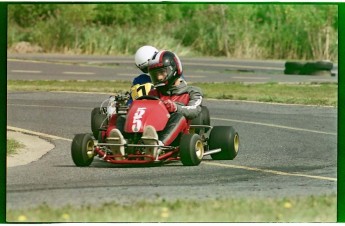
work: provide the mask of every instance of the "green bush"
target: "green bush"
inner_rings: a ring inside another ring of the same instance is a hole
[[[27,41],[40,46],[47,52],[65,52],[109,54],[133,54],[140,45],[147,44],[153,45],[160,49],[170,49],[177,52],[181,55],[194,55],[223,56],[235,58],[270,59],[337,60],[338,46],[338,9],[336,4],[235,4],[231,3],[215,4],[193,3],[173,4],[157,3],[153,4],[135,3],[109,3],[107,4],[9,4],[8,13],[9,17],[8,36],[8,43],[9,47],[17,42]]]

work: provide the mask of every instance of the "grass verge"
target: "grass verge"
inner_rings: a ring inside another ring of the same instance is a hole
[[[17,141],[13,139],[7,139],[7,155],[11,155],[17,153],[18,149],[19,149],[24,147],[24,145]]]
[[[53,208],[46,205],[31,209],[21,210],[7,210],[7,222],[336,222],[336,195],[317,196],[288,198],[268,199],[261,198],[247,199],[248,198],[207,200],[199,201],[177,200],[173,201],[159,200],[153,202],[143,201],[132,203],[129,205],[119,204],[114,202],[96,206],[83,206],[78,208],[69,206],[58,208]]]
[[[267,102],[294,104],[316,105],[327,106],[337,106],[337,93],[338,85],[331,83],[309,84],[281,84],[275,83],[255,84],[233,83],[189,83],[192,85],[200,87],[203,91],[205,98],[240,100]],[[67,91],[90,92],[96,92],[115,93],[128,91],[131,84],[129,81],[45,81],[34,81],[8,80],[8,90],[25,91]]]

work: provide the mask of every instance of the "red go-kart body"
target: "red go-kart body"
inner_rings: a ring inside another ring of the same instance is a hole
[[[98,139],[93,139],[92,134],[77,134],[72,141],[71,152],[72,158],[76,166],[89,166],[92,162],[95,156],[106,162],[117,164],[138,164],[161,163],[175,160],[180,161],[185,165],[198,165],[204,156],[209,155],[214,159],[234,159],[238,152],[239,146],[239,137],[237,132],[230,126],[223,126],[213,127],[209,125],[203,125],[203,120],[199,119],[191,121],[186,119],[178,129],[175,140],[166,145],[159,145],[158,141],[154,144],[145,144],[145,139],[143,133],[145,126],[153,126],[158,133],[164,129],[168,122],[170,115],[162,101],[156,98],[149,96],[145,96],[137,100],[134,100],[129,108],[119,101],[116,102],[116,110],[109,115],[110,109],[106,114],[106,108],[95,108],[92,113],[91,123],[94,137]],[[124,124],[123,129],[123,133],[126,143],[111,142],[115,140],[109,135],[121,120]],[[124,152],[115,154],[111,151],[114,146],[124,148]],[[158,153],[154,155],[147,150],[154,147],[158,148]],[[98,122],[102,122],[102,125],[94,125]]]
[[[134,101],[129,110],[127,116],[127,118],[124,129],[126,133],[142,133],[145,126],[147,125],[151,125],[158,131],[162,131],[167,123],[170,117],[170,115],[162,101],[156,100],[137,100],[139,101]]]
[[[139,133],[143,133],[143,129],[144,129],[146,125],[150,125],[154,127],[157,132],[162,131],[170,118],[170,114],[167,110],[162,101],[158,100],[135,100],[132,104],[128,110],[124,127],[124,132],[128,134]],[[119,114],[113,114],[110,118],[105,135],[108,138],[111,130],[116,127],[116,123],[118,119]],[[183,128],[187,128],[187,124]]]

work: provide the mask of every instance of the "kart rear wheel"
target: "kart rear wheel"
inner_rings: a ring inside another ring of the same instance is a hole
[[[202,113],[203,125],[208,125],[209,127],[210,123],[210,114],[208,108],[206,106],[202,106]]]
[[[201,106],[201,110],[202,109],[199,115],[191,121],[191,125],[210,125],[210,116],[208,108],[205,106]]]
[[[210,136],[209,145],[209,149],[212,150],[216,149],[221,148],[221,152],[215,153],[216,154],[211,154],[211,158],[215,160],[232,160],[237,156],[239,149],[239,136],[238,134],[232,126],[214,126],[211,131]]]
[[[208,108],[205,106],[201,106],[201,110],[202,109],[199,115],[191,121],[191,125],[205,125],[209,126],[210,124],[210,116]],[[200,132],[203,131],[204,131],[204,129],[196,128],[193,130],[191,130],[195,133],[201,135]]]
[[[72,159],[76,166],[82,166],[80,167],[88,166],[91,164],[94,158],[94,141],[91,136],[90,134],[77,134],[72,141],[71,150]]]
[[[204,146],[202,141],[199,135],[197,134],[185,134],[181,136],[180,147],[180,156],[182,164],[186,166],[194,166],[199,165],[203,157],[204,151]]]
[[[99,128],[101,128],[101,127],[104,121],[105,124],[107,124],[107,115],[101,112],[100,108],[98,107],[96,108],[94,108],[91,113],[91,129],[93,134],[96,139],[98,138]]]
[[[100,108],[98,107],[94,108],[93,109],[91,112],[91,126],[93,121],[94,120],[92,120],[94,115],[97,113],[100,113]]]

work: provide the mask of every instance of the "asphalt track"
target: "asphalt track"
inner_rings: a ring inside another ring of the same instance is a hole
[[[199,166],[187,167],[178,162],[156,167],[137,167],[117,166],[95,159],[90,167],[82,168],[74,166],[70,154],[70,147],[74,134],[91,132],[90,125],[90,111],[109,95],[105,94],[50,92],[7,92],[7,125],[45,134],[45,137],[56,147],[36,161],[22,166],[7,168],[7,208],[14,209],[32,207],[42,204],[53,206],[93,204],[115,201],[122,203],[130,203],[136,200],[179,199],[222,199],[240,197],[282,197],[335,194],[337,189],[337,109],[332,107],[269,104],[249,102],[231,101],[205,100],[205,104],[210,109],[212,125],[232,125],[239,132],[241,145],[239,155],[233,161],[214,161],[207,156]],[[49,73],[41,73],[48,79],[54,79],[54,70],[48,68]],[[15,79],[11,71],[13,67],[8,67],[7,79]],[[29,71],[29,66],[23,68],[17,66],[15,70]],[[66,63],[60,64],[62,68],[72,66]],[[78,71],[85,66],[73,65]],[[35,67],[37,71],[44,69]],[[61,70],[69,71],[69,67]],[[100,73],[95,77],[103,77]],[[47,65],[57,65],[55,62]]]
[[[43,55],[16,54],[8,55],[7,68],[7,78],[10,80],[103,80],[123,80],[132,81],[133,77],[138,74],[138,70],[134,64],[132,57],[90,56]],[[323,82],[338,83],[337,66],[335,64],[332,71],[335,76],[322,76],[324,75],[315,76],[283,75],[285,61],[254,61],[234,60],[223,58],[181,58],[185,77],[188,82],[234,82],[257,83],[275,82],[292,83],[303,83]]]

